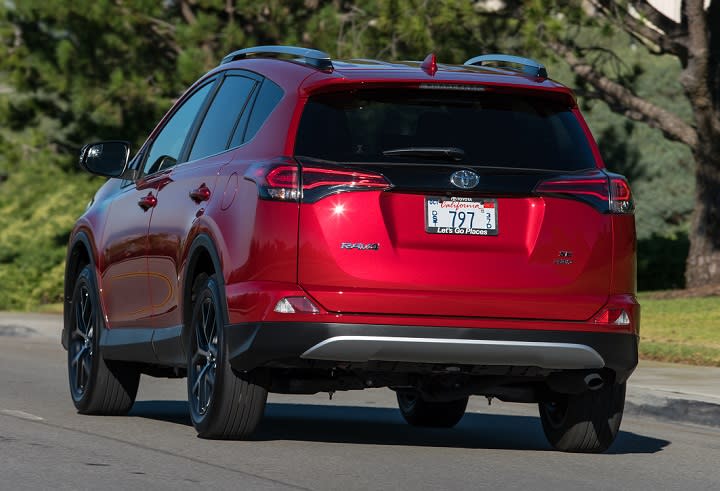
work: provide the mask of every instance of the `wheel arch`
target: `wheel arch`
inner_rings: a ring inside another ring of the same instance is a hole
[[[205,234],[201,234],[196,237],[189,248],[182,284],[182,319],[183,323],[182,334],[182,344],[186,351],[189,345],[190,326],[192,314],[193,291],[197,277],[202,273],[210,275],[215,274],[218,281],[222,305],[221,313],[223,323],[227,323],[228,315],[224,284],[224,279],[221,259],[216,246],[211,237]]]
[[[80,231],[74,235],[69,245],[67,254],[64,280],[63,311],[63,330],[61,336],[61,342],[64,348],[68,349],[68,333],[69,317],[71,314],[71,303],[76,280],[83,267],[90,265],[95,270],[95,260],[93,243],[86,231]]]

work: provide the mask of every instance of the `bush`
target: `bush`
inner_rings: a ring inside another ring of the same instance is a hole
[[[660,290],[685,288],[685,267],[689,249],[688,233],[682,232],[673,237],[666,237],[655,234],[648,238],[638,240],[638,290]]]
[[[56,303],[62,300],[62,287],[67,235],[76,219],[84,210],[99,182],[84,175],[66,173],[51,165],[29,165],[10,174],[7,180],[0,185],[0,191],[6,198],[0,205],[0,266],[0,309],[31,309],[41,304]]]

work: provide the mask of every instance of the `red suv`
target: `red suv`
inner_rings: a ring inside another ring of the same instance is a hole
[[[392,63],[365,59],[337,61],[320,51],[293,47],[265,46],[233,52],[182,95],[131,160],[128,143],[113,140],[85,146],[80,165],[95,174],[109,177],[71,233],[67,258],[63,344],[68,351],[69,388],[80,413],[121,414],[132,408],[141,373],[163,377],[186,377],[191,418],[200,436],[210,438],[248,438],[261,420],[268,392],[303,394],[378,387],[394,389],[404,419],[416,426],[452,427],[462,418],[470,395],[538,404],[544,430],[552,446],[565,451],[603,452],[616,438],[623,412],[626,382],[637,363],[639,308],[635,295],[636,243],[632,196],[625,178],[607,171],[571,90],[547,78],[546,68],[533,60],[505,55],[478,56],[460,66],[438,64],[433,54],[421,62]]]

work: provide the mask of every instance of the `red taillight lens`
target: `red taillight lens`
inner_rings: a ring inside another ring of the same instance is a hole
[[[599,324],[607,324],[627,326],[631,323],[629,314],[623,308],[604,308],[593,320],[594,323]]]
[[[297,167],[285,166],[282,166],[271,169],[266,176],[266,180],[269,186],[276,188],[282,187],[291,188],[297,188],[298,182],[298,171]]]
[[[260,164],[253,166],[244,177],[257,183],[259,187],[261,198],[282,200],[296,201],[302,198],[304,202],[314,202],[326,196],[340,192],[349,191],[374,190],[388,189],[392,186],[382,175],[378,174],[344,168],[339,168],[311,166],[305,166],[301,169],[296,165],[292,165],[287,162],[269,164]]]
[[[297,164],[291,159],[284,159],[282,160],[259,163],[251,166],[245,174],[244,178],[256,183],[258,187],[260,198],[287,201],[299,201],[301,194],[299,187],[299,169]]]
[[[575,198],[587,202],[603,212],[608,212],[616,214],[634,213],[634,205],[630,188],[625,179],[621,176],[612,174],[608,175],[598,172],[591,176],[568,176],[550,179],[539,183],[534,190],[539,194],[556,195]]]
[[[270,198],[279,200],[294,201],[298,200],[301,196],[298,184],[299,178],[299,172],[297,166],[281,165],[270,170],[265,177],[266,185],[264,189]]]
[[[608,182],[607,178],[601,178],[599,179],[559,179],[542,182],[536,187],[536,192],[544,194],[555,194],[584,195],[598,200],[607,202],[609,197]]]
[[[341,169],[331,169],[311,167],[305,167],[302,172],[303,190],[315,189],[321,187],[328,187],[339,186],[355,188],[379,188],[384,189],[389,187],[388,181],[381,175]]]
[[[379,190],[389,189],[392,185],[383,176],[379,174],[345,168],[323,167],[308,165],[302,167],[302,196],[303,202],[315,202],[327,196],[341,192]]]
[[[634,203],[629,185],[623,178],[612,177],[610,180],[610,211],[613,213],[625,214],[626,213],[634,213]]]

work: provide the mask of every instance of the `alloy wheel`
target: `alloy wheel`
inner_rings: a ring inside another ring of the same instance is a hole
[[[210,405],[215,385],[217,367],[218,345],[217,312],[211,297],[203,298],[199,314],[194,320],[194,352],[191,363],[191,403],[196,414],[202,417],[206,414]]]
[[[550,425],[555,428],[559,428],[564,424],[568,410],[568,400],[567,396],[558,396],[558,400],[556,401],[540,403]]]
[[[77,400],[83,397],[88,388],[91,377],[94,353],[93,339],[96,331],[96,316],[95,307],[87,285],[82,283],[77,299],[73,305],[73,329],[70,334],[69,353],[70,384],[73,397]]]

